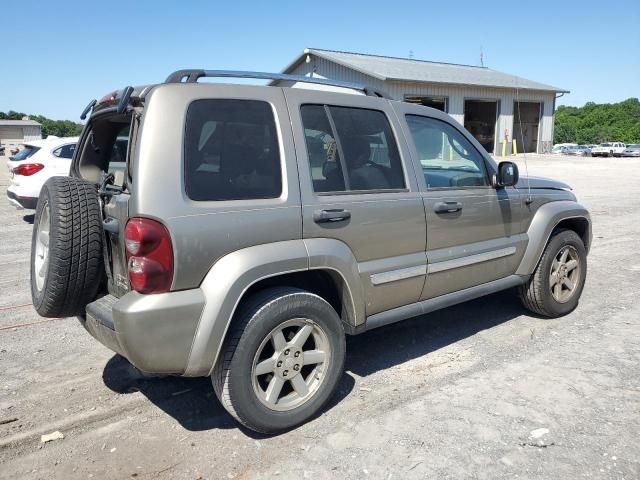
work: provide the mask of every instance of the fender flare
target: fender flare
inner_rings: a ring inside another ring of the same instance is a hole
[[[553,231],[559,223],[564,220],[576,218],[586,219],[588,226],[587,236],[588,240],[586,247],[588,252],[592,236],[590,215],[587,209],[579,203],[572,201],[553,201],[545,204],[538,208],[531,222],[527,231],[528,241],[527,247],[516,273],[519,275],[528,275],[532,274],[537,266],[539,261]]]
[[[238,250],[222,257],[215,263],[205,277],[200,287],[205,297],[205,304],[197,326],[184,376],[197,376],[210,375],[213,369],[236,310],[240,301],[251,286],[264,279],[284,274],[315,269],[333,270],[342,277],[346,289],[343,293],[347,316],[350,322],[364,322],[364,305],[362,289],[357,270],[357,263],[353,254],[347,245],[337,240],[327,239],[301,239],[258,245]]]

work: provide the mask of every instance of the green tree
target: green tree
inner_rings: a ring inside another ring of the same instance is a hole
[[[640,103],[638,98],[631,98],[622,102],[611,104],[597,104],[593,102],[588,102],[582,107],[561,106],[557,108],[555,116],[554,143],[601,143],[607,141],[619,141],[627,143],[640,143]]]

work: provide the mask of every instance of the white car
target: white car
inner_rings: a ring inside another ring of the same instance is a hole
[[[71,161],[79,137],[60,138],[51,136],[46,139],[29,142],[24,144],[24,148],[8,160],[7,165],[11,173],[11,183],[6,192],[10,203],[19,209],[35,209],[41,188],[48,178],[55,176],[69,176]]]
[[[592,148],[591,153],[593,157],[600,156],[606,157],[611,156],[620,156],[626,148],[626,144],[619,142],[610,142],[606,143],[601,143],[598,147]]]

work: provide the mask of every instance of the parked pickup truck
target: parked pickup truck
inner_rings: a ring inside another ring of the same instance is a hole
[[[517,164],[506,161],[497,164],[473,136],[448,115],[435,109],[389,99],[385,94],[362,85],[303,76],[249,72],[184,70],[172,73],[164,83],[120,90],[88,105],[83,115],[89,115],[73,158],[70,177],[53,177],[43,187],[37,204],[31,254],[31,289],[34,308],[45,317],[77,316],[90,335],[147,373],[210,377],[217,396],[230,415],[249,428],[266,433],[282,432],[309,420],[326,404],[342,378],[347,334],[353,335],[515,286],[525,308],[544,317],[562,317],[576,308],[584,286],[591,235],[590,215],[564,182],[534,177],[520,180]],[[351,93],[315,89],[197,82],[199,78],[230,76],[317,83]],[[129,142],[122,160],[113,148],[122,138]]]
[[[591,150],[591,155],[594,157],[601,156],[605,157],[614,156],[619,156],[623,153],[627,146],[623,143],[617,142],[613,142],[611,143],[602,143],[597,146]]]

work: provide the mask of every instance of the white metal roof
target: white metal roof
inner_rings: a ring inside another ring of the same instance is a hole
[[[0,120],[0,126],[11,126],[15,127],[24,126],[41,126],[41,124],[35,121],[31,120]]]
[[[357,53],[308,48],[282,72],[289,72],[305,59],[307,55],[314,55],[351,69],[355,70],[383,81],[400,81],[479,86],[529,90],[550,91],[569,94],[568,90],[537,82],[484,67],[402,58],[372,55]]]

